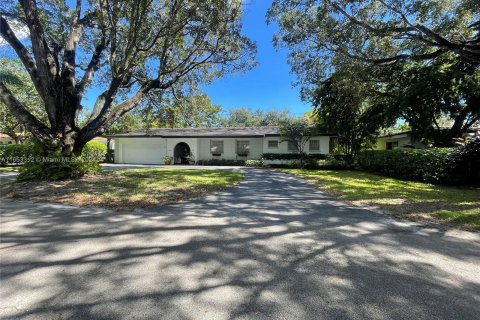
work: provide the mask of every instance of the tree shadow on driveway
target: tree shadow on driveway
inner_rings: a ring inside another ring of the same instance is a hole
[[[359,319],[475,319],[480,313],[480,240],[478,234],[458,231],[444,231],[414,227],[357,207],[350,207],[324,195],[300,180],[285,174],[252,169],[247,174],[247,178],[236,187],[203,199],[144,211],[122,212],[48,204],[13,202],[2,202],[1,229],[1,282],[0,317],[16,319],[132,319],[320,319],[324,318]]]

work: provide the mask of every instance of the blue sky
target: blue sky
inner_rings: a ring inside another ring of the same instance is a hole
[[[244,11],[243,24],[244,34],[257,43],[257,57],[258,65],[253,69],[242,75],[231,75],[217,80],[212,84],[202,88],[215,104],[219,104],[226,110],[236,107],[248,107],[254,110],[259,109],[267,111],[272,109],[281,110],[286,109],[295,115],[302,115],[312,108],[308,105],[302,102],[299,96],[300,88],[291,86],[296,77],[290,73],[290,68],[287,62],[287,50],[277,51],[273,46],[272,39],[277,27],[276,25],[267,25],[265,21],[265,15],[271,4],[271,0],[244,0]],[[84,106],[90,109],[101,92],[101,88],[92,85],[87,91],[83,101]],[[15,56],[8,46],[4,46],[0,44],[0,55],[6,57]]]
[[[219,104],[225,109],[236,107],[249,107],[253,109],[274,110],[288,109],[292,114],[301,115],[312,108],[308,105],[303,103],[299,96],[299,88],[291,86],[296,77],[290,74],[290,68],[287,62],[287,54],[285,50],[277,51],[273,46],[272,39],[277,27],[273,25],[267,25],[265,21],[265,15],[271,3],[269,0],[246,0],[245,5],[245,13],[243,21],[244,34],[257,43],[257,60],[259,64],[253,69],[247,73],[242,75],[227,76],[216,81],[211,85],[203,87],[206,94],[211,98],[214,103]]]

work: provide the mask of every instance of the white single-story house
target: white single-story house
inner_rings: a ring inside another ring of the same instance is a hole
[[[108,138],[114,140],[115,150],[115,163],[128,164],[164,164],[164,156],[171,156],[175,164],[187,163],[189,158],[193,158],[195,161],[216,159],[237,160],[260,159],[263,153],[293,153],[297,152],[292,144],[286,141],[281,141],[278,127],[271,126],[263,127],[227,128],[162,128],[109,135]],[[330,140],[334,135],[327,133],[318,133],[306,143],[305,153],[310,154],[328,154],[330,150]]]

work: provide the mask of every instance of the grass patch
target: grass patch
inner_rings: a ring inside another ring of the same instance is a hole
[[[19,167],[20,166],[7,166],[5,167],[0,167],[0,172],[14,172],[18,171]]]
[[[18,182],[8,185],[2,192],[6,198],[10,198],[64,203],[78,205],[98,206],[119,209],[128,209],[175,203],[194,198],[200,197],[212,192],[221,190],[233,185],[244,178],[243,173],[221,170],[171,169],[127,169],[129,170],[108,171],[96,176],[86,177],[81,179],[50,182],[46,181],[32,182]]]
[[[282,172],[294,174],[304,178],[314,184],[320,189],[355,205],[375,206],[385,212],[395,216],[412,220],[428,220],[434,222],[445,222],[463,228],[480,230],[480,188],[466,188],[442,186],[418,182],[401,180],[358,171],[303,170],[297,169],[286,169]]]

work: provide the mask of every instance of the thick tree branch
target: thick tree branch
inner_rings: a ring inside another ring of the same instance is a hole
[[[53,138],[48,127],[29,112],[18,99],[16,99],[8,88],[0,81],[0,100],[6,105],[9,110],[20,122],[24,124],[29,131],[36,137],[42,141],[45,141]]]
[[[94,74],[100,67],[101,56],[104,50],[107,48],[106,37],[102,36],[100,43],[96,46],[93,54],[89,63],[81,80],[76,87],[77,93],[80,97],[83,96],[86,86],[92,81]]]
[[[0,33],[3,37],[15,51],[18,56],[22,62],[30,76],[37,90],[41,95],[43,100],[45,98],[45,93],[43,89],[36,65],[30,54],[23,44],[20,42],[14,33],[6,19],[2,16],[0,16]]]

